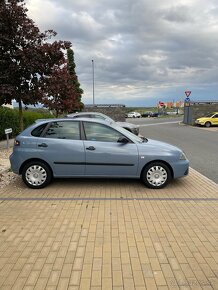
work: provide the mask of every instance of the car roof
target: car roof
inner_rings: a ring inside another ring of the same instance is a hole
[[[104,119],[92,118],[92,119],[84,117],[81,116],[81,117],[75,119],[67,118],[68,117],[62,118],[55,118],[41,119],[37,119],[35,122],[35,124],[42,124],[50,122],[56,122],[69,121],[67,122],[71,121],[75,122],[79,120],[79,121],[83,121],[102,123],[108,125],[108,122],[103,120]]]
[[[67,117],[72,117],[80,115],[82,116],[83,115],[95,115],[95,114],[107,117],[107,116],[99,112],[78,112],[76,113],[68,114]]]

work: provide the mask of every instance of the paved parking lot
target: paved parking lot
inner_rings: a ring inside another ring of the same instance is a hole
[[[173,181],[166,189],[158,190],[151,190],[144,187],[138,180],[114,180],[105,179],[91,180],[85,179],[57,180],[48,187],[41,190],[33,190],[26,188],[19,179],[5,188],[0,190],[0,289],[98,289],[152,289],[218,289],[218,185],[212,182],[192,169],[188,178]]]

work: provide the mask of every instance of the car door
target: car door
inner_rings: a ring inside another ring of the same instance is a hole
[[[138,150],[136,144],[130,141],[126,144],[117,142],[119,138],[123,138],[125,136],[113,128],[104,124],[92,122],[83,122],[84,128],[85,138],[84,143],[86,159],[85,176],[108,176],[113,177],[120,176],[127,177],[136,176],[138,165]]]
[[[218,125],[218,114],[215,114],[212,118],[212,124],[214,125]]]
[[[48,129],[44,132],[43,136],[38,138],[37,143],[37,148],[38,154],[42,160],[45,160],[52,168],[54,176],[66,177],[75,176],[83,176],[85,172],[85,157],[84,146],[83,142],[80,137],[80,122],[75,120],[68,121],[56,121],[51,123]]]

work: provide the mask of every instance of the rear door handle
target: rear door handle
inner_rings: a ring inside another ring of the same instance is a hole
[[[94,151],[95,149],[95,147],[94,146],[90,146],[85,149],[87,150]]]
[[[40,143],[42,144],[38,144],[38,147],[47,147],[49,146],[45,143]]]

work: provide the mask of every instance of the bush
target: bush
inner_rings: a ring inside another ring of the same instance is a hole
[[[5,130],[7,128],[12,128],[12,136],[14,136],[18,135],[20,131],[19,128],[19,113],[17,109],[12,109],[5,107],[0,107],[0,140],[6,139]],[[26,128],[32,124],[33,124],[36,119],[40,119],[49,118],[53,117],[53,116],[46,112],[39,112],[30,110],[28,111],[23,111],[24,127],[25,128]]]
[[[32,111],[24,111],[23,114],[24,128],[26,128],[34,123],[34,121],[38,119],[42,119],[54,117],[55,116],[53,116],[48,113],[44,113]]]
[[[19,132],[19,125],[18,112],[15,110],[8,108],[4,107],[0,107],[0,140],[5,139],[6,139],[5,130],[5,129],[10,128],[12,128],[12,135],[16,136]]]

